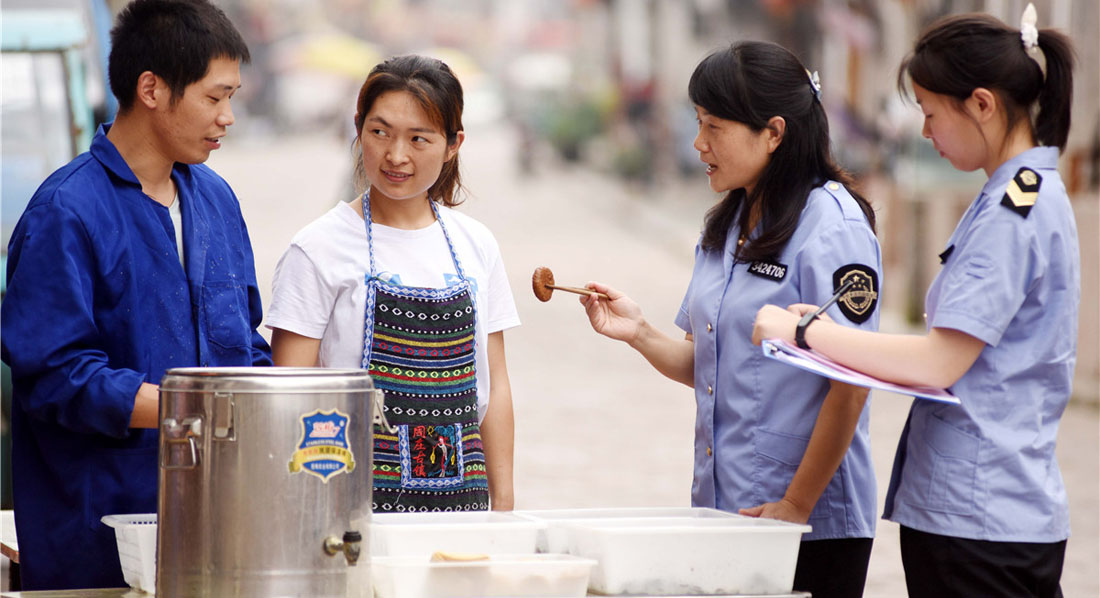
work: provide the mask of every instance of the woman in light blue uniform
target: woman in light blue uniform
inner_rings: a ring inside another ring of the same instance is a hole
[[[647,324],[637,305],[618,291],[594,282],[589,287],[609,294],[609,301],[593,296],[582,298],[595,331],[629,343],[665,375],[694,388],[697,401],[693,505],[811,524],[813,530],[803,538],[793,588],[820,596],[861,596],[875,527],[876,491],[869,448],[866,392],[766,359],[749,340],[754,314],[766,303],[824,302],[850,280],[851,285],[829,312],[838,321],[869,330],[877,329],[880,254],[873,230],[874,215],[866,201],[846,188],[849,179],[830,158],[827,120],[819,98],[820,86],[791,53],[773,44],[746,41],[710,55],[696,68],[688,88],[700,122],[695,147],[706,166],[712,189],[728,194],[709,212],[696,254],[693,276],[675,323],[687,333],[685,340],[671,339]]]
[[[1076,348],[1079,289],[1079,250],[1073,211],[1056,169],[1058,152],[1068,137],[1072,52],[1067,38],[1048,30],[1038,31],[1029,17],[1019,32],[986,15],[960,15],[932,24],[901,68],[899,84],[907,74],[925,117],[924,134],[955,167],[968,172],[983,167],[989,178],[940,254],[941,268],[925,299],[929,332],[925,337],[862,333],[823,322],[804,327],[803,337],[812,348],[856,369],[899,383],[950,387],[962,405],[915,401],[900,441],[883,516],[901,524],[901,548],[910,596],[1061,596],[1059,584],[1069,524],[1066,494],[1054,453],[1058,424],[1070,395]],[[798,316],[772,305],[759,312],[754,338],[794,337]],[[1038,115],[1034,124],[1028,114],[1037,103]]]

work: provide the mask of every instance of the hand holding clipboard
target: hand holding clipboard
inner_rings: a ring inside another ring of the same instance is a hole
[[[959,404],[959,399],[946,390],[937,388],[900,385],[873,377],[840,364],[812,350],[805,341],[805,331],[809,324],[820,317],[826,309],[839,300],[851,287],[854,281],[848,280],[822,305],[802,316],[795,329],[794,344],[779,338],[766,338],[759,340],[765,356],[820,375],[849,384],[875,389],[879,389],[901,394],[948,403]]]

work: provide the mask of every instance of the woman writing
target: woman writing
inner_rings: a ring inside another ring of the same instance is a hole
[[[1061,596],[1059,584],[1069,526],[1067,499],[1054,453],[1058,424],[1070,394],[1075,359],[1079,294],[1079,251],[1073,211],[1056,169],[1058,154],[1068,137],[1073,61],[1070,43],[1059,33],[1034,28],[1034,8],[1029,7],[1020,31],[986,15],[953,15],[929,26],[899,70],[899,90],[908,79],[925,118],[923,133],[955,168],[965,171],[984,170],[989,179],[966,211],[940,257],[943,266],[926,295],[927,335],[887,335],[838,326],[824,319],[802,326],[806,344],[845,365],[883,379],[904,384],[952,388],[962,405],[914,401],[900,441],[883,515],[901,525],[901,547],[909,596]],[[753,339],[794,337],[800,316],[813,306],[790,305],[790,312],[771,304],[759,310]]]
[[[298,233],[277,266],[268,325],[273,329],[272,348],[276,366],[361,367],[370,371],[376,386],[384,391],[387,420],[398,428],[395,435],[375,429],[373,481],[375,512],[512,509],[513,421],[511,394],[505,360],[503,331],[519,323],[497,243],[486,227],[452,208],[459,203],[458,151],[465,137],[461,120],[463,104],[462,87],[449,68],[438,59],[401,55],[375,66],[359,92],[355,122],[361,159],[356,170],[369,188],[359,199],[340,204]]]
[[[608,294],[609,301],[592,295],[581,298],[595,331],[630,344],[664,375],[694,388],[697,402],[693,504],[813,525],[813,530],[801,544],[793,588],[820,596],[860,596],[863,588],[874,533],[876,496],[868,439],[866,391],[795,370],[764,357],[748,338],[755,312],[766,303],[825,302],[843,284],[849,289],[829,311],[837,320],[872,331],[877,325],[879,249],[873,230],[874,215],[866,201],[845,187],[851,182],[830,156],[828,126],[817,82],[790,52],[771,43],[745,42],[710,55],[694,70],[688,89],[700,126],[694,145],[705,165],[711,188],[727,195],[708,212],[695,260],[693,276],[675,323],[688,334],[681,340],[668,337],[649,324],[634,301],[608,286],[591,282],[588,287]]]

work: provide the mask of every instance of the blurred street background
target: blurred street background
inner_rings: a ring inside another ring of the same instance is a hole
[[[954,171],[920,136],[920,111],[896,94],[896,68],[923,26],[941,14],[984,10],[1016,26],[1026,2],[1019,0],[363,0],[217,0],[245,36],[254,60],[241,70],[245,85],[234,99],[235,126],[208,163],[234,186],[250,230],[265,308],[274,266],[296,231],[337,203],[353,198],[351,142],[355,94],[371,67],[389,54],[424,53],[443,59],[465,85],[467,138],[460,155],[467,200],[462,209],[487,224],[499,240],[523,325],[505,334],[516,415],[516,508],[687,505],[690,500],[694,408],[692,390],[659,376],[638,354],[591,331],[575,296],[559,293],[541,304],[530,291],[530,275],[536,266],[551,267],[559,284],[580,285],[594,279],[622,289],[640,303],[651,321],[671,334],[681,334],[672,323],[691,273],[693,251],[705,211],[716,201],[692,145],[696,125],[686,89],[690,72],[707,53],[741,39],[762,39],[784,44],[820,75],[838,161],[852,172],[877,211],[884,260],[882,329],[894,332],[920,330],[924,292],[938,268],[937,255],[985,177]],[[111,0],[0,0],[3,33],[2,208],[4,243],[32,192],[45,176],[85,147],[95,124],[113,116],[103,77],[104,36],[112,16],[126,2]],[[1071,502],[1072,530],[1063,580],[1065,596],[1100,596],[1100,352],[1100,197],[1100,5],[1094,0],[1040,0],[1039,25],[1069,32],[1078,53],[1073,125],[1060,165],[1077,214],[1082,262],[1082,299],[1075,397],[1061,423],[1059,456]],[[881,498],[910,398],[875,392],[872,399],[872,442]],[[866,596],[905,596],[895,523],[881,521],[871,562]],[[53,9],[47,29],[26,14]],[[9,476],[2,478],[4,508],[10,508]]]

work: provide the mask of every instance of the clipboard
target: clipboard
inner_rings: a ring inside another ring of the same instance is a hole
[[[774,338],[762,340],[761,347],[765,356],[807,371],[815,373],[834,380],[858,386],[889,391],[918,398],[953,404],[961,404],[961,401],[947,390],[920,386],[906,386],[885,381],[851,369],[811,350],[805,350],[783,340]]]

